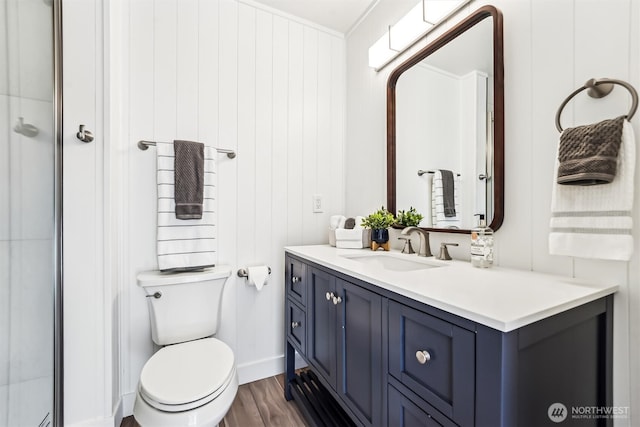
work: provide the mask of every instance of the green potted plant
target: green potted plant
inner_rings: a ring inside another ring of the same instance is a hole
[[[423,218],[425,218],[421,214],[417,212],[415,208],[412,207],[407,211],[400,210],[396,216],[396,224],[402,227],[418,226]]]
[[[376,249],[381,245],[386,245],[389,239],[388,227],[394,224],[396,220],[393,214],[392,214],[382,206],[379,210],[364,218],[362,222],[363,227],[371,229],[371,240],[375,243],[372,248]]]

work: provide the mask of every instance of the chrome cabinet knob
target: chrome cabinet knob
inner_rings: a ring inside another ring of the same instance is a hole
[[[301,278],[296,276],[294,276],[291,278],[291,282],[293,283],[297,283],[301,281]]]
[[[416,353],[416,358],[418,362],[418,363],[423,365],[430,361],[431,357],[430,353],[426,350],[418,350]]]
[[[333,297],[334,299],[334,294],[331,292],[327,292],[325,296],[327,301],[330,301]]]
[[[333,304],[336,305],[342,302],[342,300],[340,296],[333,296],[332,301],[333,299]]]
[[[294,321],[291,324],[291,328],[294,329],[300,326],[301,325],[300,322]]]

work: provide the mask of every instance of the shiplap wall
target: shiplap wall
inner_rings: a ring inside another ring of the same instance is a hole
[[[345,102],[345,44],[343,36],[249,2],[228,0],[138,0],[123,6],[122,118],[119,141],[113,141],[124,154],[123,212],[125,233],[124,281],[120,292],[125,304],[123,363],[124,414],[130,413],[130,405],[142,366],[154,351],[150,336],[147,302],[136,283],[136,273],[157,268],[155,245],[155,148],[142,152],[135,147],[139,139],[166,141],[190,138],[237,151],[236,159],[218,156],[219,214],[219,263],[232,265],[233,274],[226,284],[219,337],[234,348],[241,383],[283,371],[283,289],[284,246],[327,242],[328,216],[344,211],[343,157]],[[273,269],[268,285],[259,293],[234,274],[238,268],[265,263]],[[312,213],[312,194],[322,194],[324,213]]]
[[[631,407],[630,416],[614,420],[617,426],[639,425],[640,371],[638,363],[640,352],[640,252],[639,248],[640,224],[640,179],[636,173],[634,220],[635,254],[630,262],[599,261],[549,255],[547,246],[554,161],[558,137],[554,122],[556,111],[563,99],[590,78],[610,77],[626,80],[640,90],[640,3],[632,0],[596,0],[584,1],[562,0],[496,0],[491,2],[504,12],[505,106],[505,215],[503,227],[494,235],[497,265],[615,283],[621,287],[615,297],[614,340],[614,405]],[[475,1],[430,36],[378,73],[367,67],[367,50],[404,12],[397,0],[381,0],[373,11],[347,39],[347,82],[348,90],[346,163],[352,162],[366,149],[371,163],[384,167],[385,155],[385,89],[389,73],[413,52],[432,40],[460,19],[488,2]],[[595,100],[585,96],[577,96],[563,112],[563,125],[582,124],[627,113],[630,105],[630,96],[623,88],[616,88],[606,99]],[[346,169],[346,214],[370,211],[385,201],[385,176],[380,176],[372,186],[372,178]],[[469,236],[431,233],[432,248],[442,241],[458,242],[461,246],[450,249],[453,258],[468,259]],[[637,113],[632,122],[636,137],[640,136],[639,117]]]

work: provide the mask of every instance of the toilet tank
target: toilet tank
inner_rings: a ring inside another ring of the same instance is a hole
[[[138,285],[144,289],[148,299],[152,338],[157,345],[167,345],[213,336],[217,331],[220,316],[222,295],[225,283],[231,272],[231,268],[227,266],[218,266],[197,272],[165,273],[153,271],[139,273],[137,277]]]

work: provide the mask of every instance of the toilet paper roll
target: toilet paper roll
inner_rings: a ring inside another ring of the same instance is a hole
[[[249,285],[254,285],[259,292],[266,282],[268,278],[269,274],[269,267],[265,265],[259,266],[247,267],[247,278]]]

